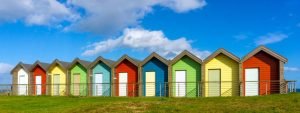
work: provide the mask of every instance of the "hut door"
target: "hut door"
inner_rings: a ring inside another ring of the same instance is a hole
[[[74,88],[73,91],[75,96],[79,96],[80,94],[80,84],[81,86],[80,81],[80,74],[75,74],[74,77],[74,82],[73,80],[74,85],[73,83]]]
[[[155,72],[146,72],[146,76],[145,80],[146,84],[145,89],[146,87],[146,96],[155,96],[155,91],[156,93],[155,88]]]
[[[127,92],[129,91],[127,91],[128,87],[127,89],[128,77],[128,73],[119,73],[119,96],[127,96]]]
[[[186,94],[186,71],[176,71],[175,75],[176,79],[176,96],[179,97],[184,97]]]
[[[245,72],[245,96],[254,96],[258,95],[259,91],[258,93],[259,88],[258,79],[259,73],[257,72],[259,72],[257,68],[252,68],[254,69],[246,69]]]
[[[103,92],[103,87],[102,89],[103,83],[103,74],[101,73],[97,74],[95,74],[95,96],[102,96]]]
[[[42,89],[41,84],[42,84],[41,81],[41,76],[36,76],[36,81],[35,79],[36,84],[35,82],[36,86],[36,95],[41,95],[41,89],[42,91],[41,87]]]
[[[220,90],[221,92],[220,87],[221,87],[220,78],[220,70],[216,69],[214,70],[208,70],[208,83],[209,81],[208,86],[208,96],[220,96]]]
[[[53,86],[54,84],[53,88],[54,86],[53,91],[54,95],[57,95],[55,96],[59,95],[59,91],[60,79],[60,75],[54,75],[53,78]]]
[[[18,85],[19,83],[18,88],[18,94],[21,95],[26,95],[27,93],[27,81],[25,75],[20,75],[19,77],[19,81]]]

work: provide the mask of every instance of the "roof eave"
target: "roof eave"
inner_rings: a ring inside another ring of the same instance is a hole
[[[258,47],[249,53],[245,56],[243,58],[241,61],[241,62],[245,62],[247,60],[251,57],[258,53],[258,52],[263,51],[277,59],[285,63],[289,62],[288,61],[288,59],[275,52],[270,49],[266,48],[268,47],[262,46],[260,46]]]
[[[172,65],[182,58],[182,57],[187,56],[194,60],[196,62],[200,64],[203,64],[202,60],[188,51],[186,50],[185,50],[182,52],[174,58],[173,58],[169,64],[170,65]]]
[[[160,61],[166,65],[169,65],[169,62],[165,59],[156,53],[154,52],[151,54],[139,64],[142,66],[143,66],[152,59],[155,58],[156,58]]]
[[[88,67],[88,68],[92,68],[98,64],[98,62],[101,62],[99,61],[103,62],[103,63],[111,68],[113,67],[113,64],[107,62],[104,58],[100,56],[101,57],[99,57],[92,62]]]
[[[139,62],[137,62],[132,59],[127,55],[126,54],[122,56],[118,61],[113,64],[113,67],[115,67],[119,65],[120,63],[126,59],[127,60],[133,64],[138,67],[139,66]]]

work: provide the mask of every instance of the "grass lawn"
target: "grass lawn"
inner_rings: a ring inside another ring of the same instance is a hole
[[[91,112],[154,112],[183,112],[187,113],[202,112],[243,112],[289,112],[293,113],[296,112],[300,112],[300,93],[295,94],[281,95],[277,95],[254,97],[226,97],[204,98],[145,98],[141,97],[137,98],[97,97],[52,97],[42,96],[38,97],[6,96],[0,96],[0,112],[43,112],[78,112],[82,113]]]

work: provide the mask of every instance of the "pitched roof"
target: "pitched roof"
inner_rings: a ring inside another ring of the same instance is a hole
[[[109,59],[105,59],[106,61],[112,65],[116,62],[114,61]]]
[[[274,57],[279,60],[284,62],[285,64],[288,60],[287,59],[279,54],[278,54],[264,46],[260,46],[258,47],[249,53],[244,57],[243,56],[242,62],[246,61],[248,59],[256,54],[261,51],[263,51]]]
[[[33,64],[27,64],[20,62],[11,70],[11,74],[17,69],[19,68],[17,67],[20,67],[24,69],[28,74],[30,69],[32,65]]]
[[[65,70],[67,70],[70,63],[68,62],[60,61],[57,59],[55,59],[50,65],[50,67],[49,65],[47,70],[51,70],[50,69],[54,67],[52,66],[55,66],[57,64]]]
[[[68,67],[68,69],[72,68],[75,64],[76,66],[76,62],[77,63],[81,64],[84,68],[88,69],[89,66],[91,62],[79,59],[80,58],[75,58],[72,62]]]
[[[152,53],[146,58],[142,61],[140,65],[143,66],[144,65],[153,58],[157,58],[158,60],[162,62],[166,65],[170,64],[168,63],[170,62],[156,53],[154,52]]]
[[[203,62],[206,63],[210,61],[214,58],[220,54],[223,54],[235,61],[238,62],[240,62],[240,58],[231,53],[226,50],[222,48],[219,49],[205,59]]]
[[[70,62],[60,61],[59,61],[64,68],[67,68],[70,64]]]
[[[107,59],[106,59],[101,56],[100,56],[96,59],[91,63],[90,62],[89,68],[91,68],[98,64],[99,61],[103,62],[104,64],[110,67],[112,67],[114,63],[114,61]]]
[[[202,60],[188,51],[186,50],[185,50],[178,55],[172,60],[171,59],[170,65],[172,65],[182,58],[182,57],[187,56],[195,61],[200,64],[202,64]]]
[[[37,61],[31,66],[30,71],[34,71],[33,70],[36,66],[40,66],[45,72],[47,69],[49,65],[50,67],[50,64],[38,61]]]
[[[138,66],[140,62],[139,60],[132,58],[125,54],[126,55],[124,55],[118,60],[114,63],[113,67],[115,67],[124,60],[126,59],[127,60],[132,63],[136,66]]]

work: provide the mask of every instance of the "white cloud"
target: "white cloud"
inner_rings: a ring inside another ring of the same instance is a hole
[[[255,41],[256,45],[263,45],[275,43],[280,42],[289,37],[288,36],[288,35],[280,33],[269,33],[269,34],[262,36],[261,36]]]
[[[178,13],[182,13],[201,8],[205,6],[206,4],[205,0],[68,0],[64,1],[56,0],[2,0],[0,6],[0,22],[13,22],[20,21],[24,22],[29,25],[44,25],[57,27],[62,28],[66,31],[70,31],[89,32],[97,34],[109,34],[118,32],[128,27],[137,27],[140,23],[144,16],[151,12],[155,6],[167,7]]]
[[[145,50],[149,52],[156,52],[161,55],[168,58],[171,58],[178,54],[184,50],[188,50],[195,54],[197,56],[201,58],[204,58],[208,56],[208,55],[212,53],[208,51],[200,51],[191,47],[191,42],[186,39],[186,38],[182,37],[175,40],[170,40],[169,38],[165,37],[163,32],[161,31],[151,31],[143,29],[137,28],[133,28],[131,29],[125,29],[122,35],[122,36],[119,37],[115,39],[110,39],[103,41],[98,42],[88,46],[86,50],[81,54],[84,56],[90,56],[97,55],[97,54],[111,51],[119,47],[126,47],[135,50]]]
[[[81,15],[81,19],[74,23],[64,29],[68,31],[72,30],[84,32],[90,32],[100,34],[109,34],[117,32],[122,30],[128,27],[134,27],[139,26],[140,21],[144,18],[145,15],[153,11],[153,6],[158,6],[167,7],[179,13],[187,12],[193,10],[204,7],[207,3],[203,0],[104,0],[88,0],[90,1],[84,0],[68,0],[68,4],[80,9],[84,9],[84,14]]]
[[[6,74],[10,72],[13,67],[13,65],[5,63],[0,63],[0,74]]]
[[[300,71],[300,69],[297,67],[284,67],[284,70],[287,71],[292,72],[296,72]]]
[[[19,20],[23,21],[27,24],[32,25],[49,25],[58,24],[63,21],[71,21],[71,20],[76,18],[76,15],[71,12],[65,5],[55,0],[1,0],[0,9],[0,22],[12,22],[19,21]]]
[[[180,13],[185,12],[196,9],[204,7],[204,6],[208,4],[204,1],[206,0],[166,0],[168,1],[164,4],[163,2],[163,6],[164,5]]]
[[[206,5],[207,5],[206,1],[204,0],[161,0],[163,1],[162,4],[162,5],[170,8],[179,13],[185,12],[196,9],[204,7]]]

